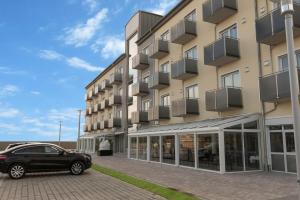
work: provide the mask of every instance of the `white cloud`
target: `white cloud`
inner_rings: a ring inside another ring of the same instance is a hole
[[[40,50],[39,55],[39,57],[44,59],[51,60],[60,60],[64,58],[64,56],[55,51],[51,50]]]
[[[84,23],[79,24],[74,27],[68,28],[65,29],[65,31],[64,35],[60,36],[59,39],[61,39],[68,45],[72,45],[76,47],[81,47],[87,45],[88,42],[93,38],[96,33],[100,28],[107,18],[108,9],[107,8],[102,8],[99,12],[98,11],[94,17],[90,18]]]
[[[20,113],[21,112],[17,109],[13,108],[3,108],[5,109],[1,109],[0,112],[0,118],[13,118],[19,115]]]
[[[101,71],[102,69],[102,68],[95,66],[94,66],[83,60],[77,57],[71,57],[66,60],[69,65],[75,68],[84,69],[91,72]]]
[[[55,51],[51,50],[40,50],[39,55],[40,58],[48,60],[54,60],[63,61],[65,62],[71,67],[79,69],[83,69],[92,72],[98,72],[102,70],[102,68],[100,67],[95,66],[80,58],[76,57],[68,57],[61,54]]]
[[[155,5],[154,7],[149,9],[149,11],[160,15],[163,15],[178,3],[178,0],[162,0],[158,3],[160,4]]]
[[[74,108],[66,108],[62,109],[51,109],[49,112],[47,117],[51,120],[60,121],[58,120],[66,121],[76,119],[78,118],[78,109]]]
[[[97,0],[84,0],[82,3],[83,5],[88,6],[88,7],[90,11],[91,12],[95,11],[96,7],[97,9],[98,4]]]
[[[9,85],[5,85],[0,88],[0,98],[3,97],[14,96],[18,91],[19,93],[19,88],[17,86],[8,84]]]
[[[33,95],[40,95],[40,92],[38,91],[31,91],[30,93]]]
[[[110,58],[114,58],[118,56],[122,53],[124,53],[125,43],[121,36],[111,36],[104,38],[100,38],[92,45],[91,46],[92,51],[95,53],[96,53],[100,52],[102,57],[107,59]]]

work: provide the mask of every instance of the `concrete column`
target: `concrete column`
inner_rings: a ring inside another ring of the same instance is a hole
[[[225,145],[224,136],[224,132],[222,129],[221,132],[220,130],[218,134],[219,138],[219,149],[220,165],[220,173],[223,174],[224,174],[226,170],[225,165]]]

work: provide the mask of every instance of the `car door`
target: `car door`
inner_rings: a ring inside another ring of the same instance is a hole
[[[56,171],[65,170],[69,168],[69,158],[68,153],[64,152],[63,150],[51,145],[46,145],[45,148],[45,161],[47,164],[48,165],[47,168],[52,171]]]

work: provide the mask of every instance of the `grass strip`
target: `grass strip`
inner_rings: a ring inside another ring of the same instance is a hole
[[[93,163],[92,168],[94,170],[109,176],[113,177],[130,184],[153,193],[170,200],[200,200],[194,196],[190,194],[185,193],[169,188],[164,187],[154,183],[149,182],[145,180],[130,176],[124,173],[113,170]]]

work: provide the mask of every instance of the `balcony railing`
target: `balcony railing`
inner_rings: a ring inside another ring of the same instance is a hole
[[[121,118],[112,118],[114,119],[109,119],[108,122],[108,128],[121,128],[122,124],[121,123]]]
[[[273,102],[291,98],[290,97],[290,91],[289,72],[287,71],[282,71],[280,72],[274,73],[260,78],[260,97],[262,102]],[[298,67],[298,75],[300,78],[300,70]]]
[[[218,24],[238,12],[237,3],[237,1],[235,0],[208,0],[202,5],[203,15],[203,21],[209,22],[214,24]]]
[[[178,100],[172,101],[171,106],[172,104],[172,116],[175,117],[184,117],[188,115],[199,115],[199,103],[198,99],[180,99]]]
[[[100,107],[101,111],[102,111],[107,108],[109,107],[109,102],[106,98],[104,101],[103,99],[100,103]]]
[[[102,120],[100,123],[100,130],[103,130],[108,128],[108,120]]]
[[[132,112],[131,115],[131,123],[134,124],[147,123],[148,121],[148,112],[146,111],[138,111],[136,112]]]
[[[286,41],[285,28],[285,20],[284,15],[281,14],[281,12],[280,8],[278,8],[256,20],[256,38],[259,43],[262,43],[268,45],[276,45]],[[294,37],[300,36],[300,5],[298,4],[294,4],[294,12],[293,16],[294,20]]]
[[[132,96],[147,96],[149,93],[148,83],[141,81],[138,82],[132,85]]]
[[[122,83],[122,74],[120,73],[115,73],[110,77],[109,84],[112,85],[118,85]]]
[[[149,108],[148,115],[149,122],[150,121],[155,121],[163,119],[170,119],[170,110],[169,106],[156,106]]]
[[[197,22],[185,20],[181,20],[180,22],[171,28],[171,42],[173,43],[180,44],[182,45],[187,43],[193,39],[197,36],[197,32],[196,23]]]
[[[233,108],[242,108],[243,106],[242,96],[242,92],[241,88],[227,87],[225,88],[214,90],[208,91],[207,90],[205,99],[206,101],[206,109],[207,111],[211,111],[220,112],[227,111]]]
[[[197,76],[198,72],[198,62],[197,60],[184,58],[184,59],[181,60],[171,64],[171,73],[172,79],[184,80]]]
[[[122,103],[122,96],[118,95],[113,95],[109,97],[109,106],[121,105]]]
[[[234,38],[224,37],[205,47],[204,50],[204,62],[206,65],[217,66],[217,67],[228,64],[237,60],[240,59],[239,40]]]
[[[169,42],[161,39],[157,39],[159,40],[155,40],[155,42],[153,44],[152,48],[150,52],[149,57],[155,59],[161,59],[168,55],[169,53]]]
[[[163,72],[155,72],[151,78],[149,80],[149,84],[148,84],[150,89],[162,89],[167,87],[171,84],[170,83],[169,73]]]
[[[148,55],[141,53],[138,54],[132,58],[132,68],[138,70],[143,70],[149,67],[149,62]]]

